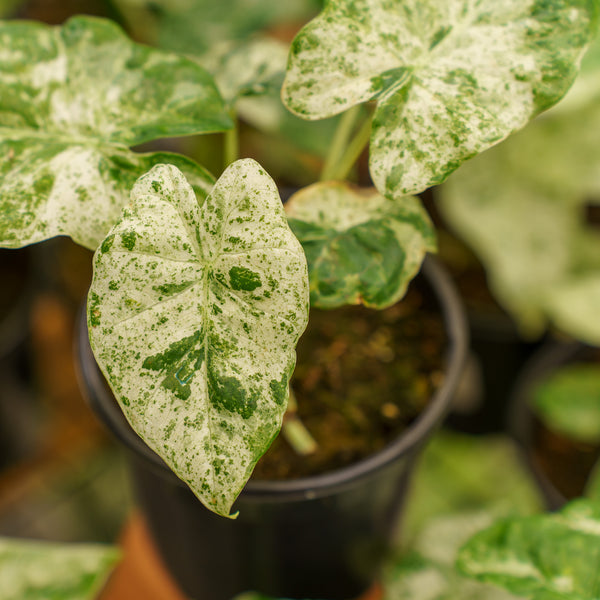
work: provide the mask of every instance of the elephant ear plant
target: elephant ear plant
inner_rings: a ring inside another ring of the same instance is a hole
[[[430,1],[338,0],[327,2],[323,11],[300,32],[292,44],[282,95],[286,107],[307,120],[342,113],[321,182],[299,192],[290,202],[289,226],[274,182],[253,159],[234,160],[235,143],[228,143],[228,166],[217,181],[188,158],[161,153],[139,154],[127,148],[150,139],[228,130],[234,132],[235,100],[226,108],[211,76],[194,61],[130,43],[115,25],[98,19],[74,18],[58,29],[31,23],[5,23],[0,30],[2,62],[0,74],[0,239],[11,248],[65,233],[96,252],[94,277],[88,300],[88,322],[94,354],[128,420],[142,437],[211,510],[226,516],[256,463],[277,434],[286,408],[297,340],[306,326],[309,302],[330,308],[352,302],[382,308],[399,300],[435,240],[429,218],[414,194],[440,182],[465,160],[502,139],[560,99],[574,80],[580,58],[595,26],[596,3],[582,0]],[[376,191],[359,191],[343,182],[370,136],[370,168]]]

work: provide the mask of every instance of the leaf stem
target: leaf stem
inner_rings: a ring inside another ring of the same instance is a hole
[[[225,168],[237,160],[239,156],[239,126],[236,113],[231,109],[230,113],[234,126],[230,129],[225,131],[224,136],[224,168]]]
[[[297,404],[294,392],[290,386],[289,391],[289,397],[288,408],[284,416],[282,428],[282,434],[298,455],[302,456],[306,456],[315,452],[318,446],[316,442],[300,419],[297,412]]]
[[[348,175],[354,164],[358,159],[369,141],[371,132],[371,124],[372,118],[370,115],[363,123],[358,131],[348,145],[332,173],[332,179],[341,180],[345,179]]]
[[[361,110],[361,105],[356,105],[348,110],[342,115],[335,131],[333,139],[321,173],[320,180],[325,181],[333,179],[332,175],[335,171],[336,166],[344,152],[344,151]]]

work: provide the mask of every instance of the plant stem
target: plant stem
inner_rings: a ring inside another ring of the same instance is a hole
[[[355,162],[357,161],[368,142],[370,138],[372,117],[370,117],[365,120],[356,134],[347,146],[345,151],[337,163],[336,168],[332,170],[332,179],[342,180],[346,178]]]
[[[336,166],[344,152],[344,151],[361,110],[360,105],[356,105],[345,112],[342,116],[336,128],[332,142],[321,173],[320,180],[325,181],[333,179],[332,175],[335,171]]]
[[[230,115],[234,124],[233,128],[225,131],[224,136],[224,169],[239,158],[239,130],[237,116],[234,110],[231,110]]]
[[[316,442],[302,422],[297,413],[297,404],[294,392],[290,386],[289,391],[289,397],[288,408],[284,416],[282,428],[282,434],[298,455],[305,456],[314,453],[318,447]]]

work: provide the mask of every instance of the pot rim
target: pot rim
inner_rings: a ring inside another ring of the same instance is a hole
[[[333,471],[296,479],[280,481],[260,480],[249,480],[239,496],[246,500],[259,500],[272,499],[292,501],[299,498],[315,498],[328,495],[385,466],[417,449],[446,413],[459,380],[466,357],[468,345],[468,331],[465,311],[450,276],[437,260],[428,254],[423,263],[422,272],[440,307],[447,336],[445,375],[442,385],[436,390],[426,408],[402,434],[380,451],[357,462]],[[90,346],[87,327],[85,306],[81,311],[76,333],[76,355],[78,359],[80,385],[91,407],[117,438],[137,456],[142,457],[170,479],[187,489],[187,485],[177,477],[158,455],[148,447],[132,428],[112,395],[95,360]]]
[[[516,444],[525,465],[537,483],[547,507],[550,511],[559,509],[567,502],[567,498],[560,492],[545,473],[535,461],[531,452],[534,421],[534,413],[529,404],[529,399],[535,387],[556,369],[569,363],[576,361],[577,357],[589,347],[584,343],[574,340],[551,339],[539,348],[525,365],[515,383],[509,399],[508,432]]]

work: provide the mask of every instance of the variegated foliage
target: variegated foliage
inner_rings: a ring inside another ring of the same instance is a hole
[[[438,206],[444,218],[458,235],[471,246],[486,269],[491,290],[500,303],[509,311],[524,331],[532,335],[539,335],[549,322],[573,336],[592,344],[600,344],[600,322],[596,317],[600,299],[600,236],[597,229],[585,219],[586,205],[600,203],[600,149],[597,132],[600,127],[600,40],[596,40],[583,60],[581,75],[563,102],[534,121],[519,133],[465,165],[438,190]]]
[[[286,44],[278,40],[264,36],[259,36],[242,43],[225,42],[218,45],[209,53],[204,56],[200,62],[214,76],[216,84],[222,96],[229,105],[238,105],[238,100],[261,96],[273,91],[279,92],[285,71],[288,48]]]
[[[63,234],[93,250],[117,219],[136,178],[159,162],[174,162],[183,168],[205,194],[213,179],[189,160],[161,154],[135,154],[126,148],[156,138],[224,130],[232,125],[210,75],[192,61],[132,43],[118,27],[109,21],[87,17],[74,17],[59,28],[32,22],[5,22],[0,24],[0,245],[7,247],[17,247]]]
[[[597,600],[600,596],[600,502],[580,499],[570,503],[560,513],[539,515],[502,521],[477,534],[464,546],[459,555],[458,565],[464,574],[479,580],[497,584],[514,593],[540,600]]]
[[[157,166],[134,185],[131,205],[96,252],[94,278],[88,299],[88,322],[94,354],[132,426],[211,510],[228,516],[233,502],[249,477],[258,458],[266,451],[279,429],[287,405],[288,383],[295,364],[295,345],[308,319],[308,281],[305,254],[288,226],[275,184],[256,162],[248,159],[230,165],[201,206],[180,172],[172,166]]]
[[[88,544],[63,544],[4,538],[0,540],[0,586],[2,600],[92,600],[96,598],[110,571],[120,557],[119,551],[114,547]]]
[[[393,3],[388,0],[330,0],[321,14],[300,31],[293,44],[282,98],[291,110],[304,118],[317,119],[337,114],[360,102],[376,101],[370,145],[370,167],[373,180],[380,193],[396,195],[419,192],[442,181],[464,161],[525,125],[530,118],[557,102],[573,82],[579,61],[594,28],[596,4],[593,0],[414,0]]]
[[[290,226],[300,241],[306,254],[309,268],[311,304],[323,308],[332,308],[348,304],[362,304],[376,308],[384,308],[396,302],[403,296],[410,281],[418,271],[426,251],[435,250],[435,234],[426,212],[417,198],[408,196],[392,200],[383,197],[373,189],[361,190],[344,183],[330,182],[313,185],[295,194],[286,205]]]

